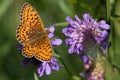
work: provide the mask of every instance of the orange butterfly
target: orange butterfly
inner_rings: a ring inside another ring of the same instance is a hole
[[[46,30],[44,30],[44,26],[40,17],[37,12],[30,4],[26,3],[25,3],[22,8],[20,22],[21,20],[21,22],[16,31],[16,35],[17,39],[19,42],[19,43],[23,45],[22,52],[23,56],[27,57],[28,58],[34,57],[39,60],[42,61],[50,61],[52,56],[52,47],[50,41],[48,37],[48,35],[50,31]]]

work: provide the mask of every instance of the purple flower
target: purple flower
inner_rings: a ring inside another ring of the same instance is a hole
[[[83,20],[80,20],[78,16],[76,14],[75,16],[75,20],[73,20],[69,17],[66,17],[66,19],[69,24],[67,27],[62,30],[62,31],[64,34],[64,35],[68,37],[65,41],[66,45],[70,45],[70,47],[68,51],[68,53],[72,54],[73,53],[78,54],[76,55],[81,55],[88,54],[93,56],[96,57],[96,55],[91,55],[95,53],[96,54],[98,49],[96,48],[101,47],[105,50],[107,50],[109,46],[108,42],[109,36],[109,34],[107,30],[111,29],[109,28],[111,27],[107,24],[106,23],[104,20],[98,22],[92,18],[91,17],[89,14],[84,14],[83,16]],[[83,56],[85,59],[84,61],[87,62],[85,61],[87,57]]]
[[[104,61],[101,60],[103,59],[96,59],[95,64],[94,62],[94,66],[91,67],[88,71],[86,75],[86,80],[105,80],[105,70],[104,63],[105,65]],[[93,65],[92,63],[91,65]]]
[[[44,74],[49,75],[50,75],[52,70],[54,70],[58,71],[61,65],[60,65],[57,63],[57,59],[53,57],[50,62],[43,62],[42,65],[40,65],[38,69],[38,73],[40,77],[44,75]]]
[[[57,62],[57,59],[53,57],[52,58],[49,62],[44,61],[42,62],[33,57],[31,58],[25,58],[22,63],[22,66],[26,66],[26,64],[30,63],[30,64],[38,66],[38,73],[40,77],[44,75],[44,74],[49,75],[50,75],[52,70],[54,70],[58,71],[61,65],[60,66]],[[58,46],[62,44],[62,40],[60,39],[54,39],[56,38],[52,39],[54,37],[54,33],[55,29],[54,26],[52,26],[48,28],[45,28],[45,30],[49,30],[50,33],[48,34],[48,38],[50,38],[52,46],[53,45],[54,46]],[[21,53],[22,52],[22,48],[23,48],[22,44],[20,44],[18,45],[18,49]]]
[[[50,32],[48,36],[49,37],[51,40],[51,44],[54,46],[58,46],[62,44],[62,40],[60,39],[51,39],[52,38],[54,37],[54,33],[55,29],[54,26],[52,26],[48,28],[45,28],[45,30],[49,30]]]

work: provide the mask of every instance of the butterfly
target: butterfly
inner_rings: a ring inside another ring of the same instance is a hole
[[[20,24],[17,28],[16,33],[16,37],[19,43],[23,46],[22,51],[23,56],[27,57],[25,58],[30,58],[34,57],[39,60],[42,61],[50,61],[52,57],[52,48],[50,40],[48,37],[48,35],[50,32],[49,30],[45,30],[44,27],[43,23],[39,15],[35,9],[28,3],[25,3],[22,8],[21,10],[20,17]]]

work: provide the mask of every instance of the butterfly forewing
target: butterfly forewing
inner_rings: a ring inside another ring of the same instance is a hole
[[[30,40],[29,42],[30,38],[32,38],[31,34],[32,35],[34,36],[38,34],[38,31],[44,31],[44,26],[37,12],[36,11],[30,4],[26,3],[23,5],[21,12],[21,16],[20,14],[21,18],[20,17],[21,22],[17,29],[16,33],[18,33],[16,35],[19,42],[24,45],[25,43],[30,42]]]
[[[21,23],[26,25],[29,26],[27,25],[34,27],[34,25],[37,25],[35,24],[40,25],[38,27],[36,26],[36,28],[44,30],[44,26],[41,19],[40,18],[40,17],[37,12],[30,4],[26,3],[25,3],[22,8],[21,15]]]

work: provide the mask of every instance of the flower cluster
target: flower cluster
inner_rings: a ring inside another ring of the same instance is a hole
[[[107,24],[106,23],[104,20],[102,20],[98,22],[92,18],[91,17],[89,14],[84,14],[83,16],[83,20],[80,20],[78,16],[76,14],[75,16],[75,20],[73,20],[69,17],[66,17],[66,19],[69,24],[67,27],[62,30],[62,31],[64,34],[64,35],[68,37],[65,41],[66,45],[70,45],[70,47],[68,51],[68,53],[72,54],[73,53],[77,54],[78,55],[82,56],[83,62],[85,61],[85,63],[87,59],[88,61],[87,57],[88,58],[87,54],[97,53],[97,50],[102,48],[103,50],[107,50],[109,46],[108,42],[109,34],[107,30],[111,29],[109,28],[111,27]]]
[[[41,66],[40,64],[40,67],[38,69],[38,73],[40,77],[44,75],[44,74],[49,75],[51,74],[51,70],[54,70],[58,71],[61,66],[62,65],[60,65],[57,63],[57,59],[53,57],[50,61],[51,62],[43,62]]]
[[[49,75],[51,74],[51,70],[55,70],[58,71],[61,65],[60,66],[57,62],[57,59],[55,57],[51,57],[53,58],[48,62],[44,61],[42,62],[38,60],[33,57],[31,58],[25,58],[22,63],[23,67],[24,66],[29,63],[35,65],[39,66],[38,67],[38,73],[40,77],[44,75],[44,74]],[[54,30],[55,32],[54,26],[52,26],[48,28],[45,28],[45,30],[49,30],[50,32],[48,35],[49,38],[51,39],[51,43],[53,46],[57,46],[61,45],[62,41],[61,39],[54,39],[52,40],[51,38],[55,37],[54,36]],[[21,51],[22,51],[23,46],[20,44],[19,43],[18,50]]]
[[[91,70],[91,65],[93,65],[92,60],[89,59],[91,58],[96,59],[97,53],[100,53],[105,54],[104,52],[108,50],[109,46],[108,40],[109,38],[109,34],[108,30],[110,30],[110,26],[107,24],[106,24],[105,20],[102,20],[98,22],[92,18],[89,14],[85,14],[84,13],[82,21],[76,14],[74,20],[69,17],[66,17],[66,19],[69,24],[66,28],[63,28],[62,33],[68,38],[65,41],[66,45],[70,45],[70,49],[69,47],[68,52],[69,54],[73,54],[73,53],[80,56],[84,64],[84,68],[87,70]],[[54,57],[53,56],[49,62],[43,61],[42,62],[38,60],[33,57],[31,58],[25,58],[22,63],[23,67],[24,66],[29,63],[33,64],[38,66],[38,73],[40,77],[46,74],[46,75],[50,75],[52,70],[54,70],[58,71],[60,68],[62,66],[57,63],[59,61]],[[86,77],[87,77],[87,80],[97,80],[99,79],[98,78],[102,78],[98,80],[102,80],[104,79],[103,73],[104,75],[104,71],[102,65],[104,64],[99,64],[99,60],[92,69],[94,69],[88,73]],[[54,48],[54,46],[58,46],[61,45],[62,41],[61,39],[53,39],[55,30],[54,26],[49,27],[51,28],[45,28],[45,30],[49,30],[51,32],[48,35],[51,41],[51,44]],[[22,51],[22,45],[19,45],[18,49],[21,51]],[[97,66],[101,66],[101,68],[99,67]],[[96,78],[97,75],[97,79],[93,79]],[[98,71],[97,73],[95,72]]]
[[[104,74],[105,69],[104,71],[105,67],[104,66],[104,61],[101,61],[103,60],[99,58],[99,59],[96,60],[94,67],[91,67],[91,70],[87,73],[86,78],[88,80],[104,80],[105,76],[104,77],[105,72]]]

